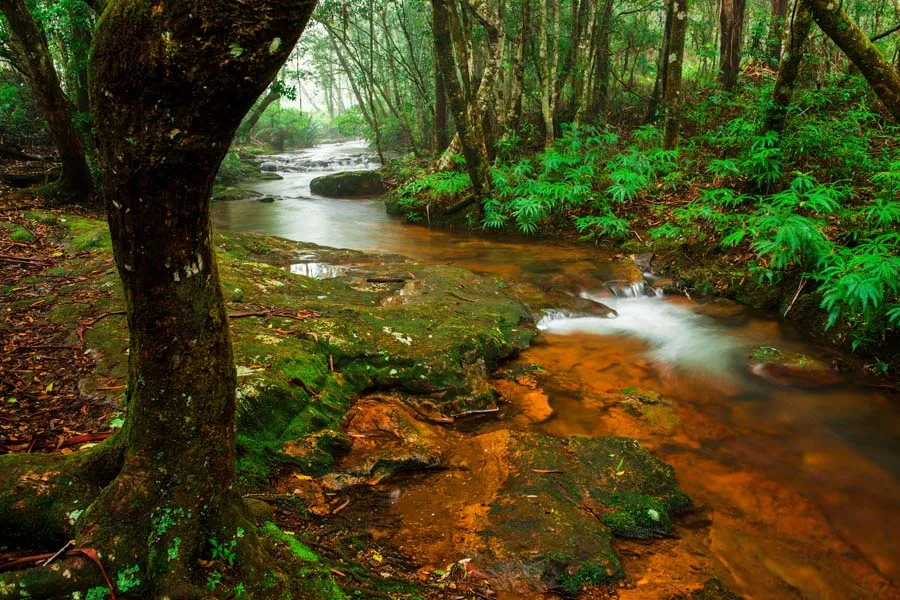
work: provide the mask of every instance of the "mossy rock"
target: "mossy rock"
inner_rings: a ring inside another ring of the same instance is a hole
[[[345,197],[371,196],[385,193],[385,187],[380,174],[375,171],[362,170],[341,172],[315,178],[310,183],[310,189],[312,193],[322,196],[338,198]]]
[[[690,600],[743,600],[743,597],[737,595],[732,592],[717,578],[712,578],[706,582],[702,588],[694,592],[689,596]],[[672,598],[671,600],[682,600],[686,597],[680,595]]]
[[[840,376],[828,363],[807,355],[782,349],[774,346],[760,346],[752,349],[748,366],[751,373],[768,381],[780,385],[797,385],[807,387],[817,387],[835,384],[840,381]]]

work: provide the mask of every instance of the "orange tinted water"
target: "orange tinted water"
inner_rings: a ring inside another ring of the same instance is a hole
[[[545,371],[533,385],[501,388],[510,403],[495,420],[482,419],[472,426],[478,433],[504,429],[532,430],[554,435],[631,435],[676,468],[681,486],[694,500],[698,510],[680,522],[676,538],[647,543],[623,542],[618,545],[629,580],[619,594],[624,598],[664,598],[690,590],[710,576],[719,576],[747,598],[900,598],[895,582],[900,580],[900,403],[897,393],[851,373],[832,385],[814,388],[774,384],[755,377],[746,369],[750,349],[761,344],[783,347],[829,361],[836,355],[814,346],[774,318],[756,315],[732,303],[695,304],[683,298],[615,300],[621,316],[615,325],[597,320],[556,320],[516,362],[541,365]],[[259,185],[260,191],[284,197],[271,205],[245,201],[216,204],[214,223],[224,229],[252,231],[333,246],[402,254],[426,262],[450,263],[501,278],[511,285],[529,283],[540,289],[595,293],[604,289],[609,257],[591,247],[509,238],[501,239],[408,226],[386,215],[379,200],[330,200],[309,195],[308,182],[315,173],[285,173],[286,180]],[[462,558],[460,542],[468,536],[467,523],[478,515],[480,496],[493,480],[485,470],[485,480],[452,481],[460,474],[410,481],[403,490],[385,489],[401,496],[370,515],[374,532],[416,552],[426,566],[442,566]],[[634,393],[657,395],[660,402],[637,415],[627,396]],[[345,146],[323,151],[326,156],[363,150]],[[452,501],[458,510],[440,510]]]

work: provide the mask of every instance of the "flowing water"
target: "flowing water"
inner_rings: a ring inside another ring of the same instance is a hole
[[[525,283],[547,291],[574,293],[602,302],[619,312],[615,319],[547,312],[538,324],[543,334],[516,362],[541,365],[547,372],[541,384],[552,409],[538,419],[516,419],[511,408],[504,427],[517,427],[555,435],[621,435],[634,437],[676,469],[682,488],[693,498],[698,509],[679,523],[676,537],[651,543],[623,542],[618,546],[630,583],[618,592],[621,598],[670,598],[716,574],[749,599],[807,598],[811,599],[900,598],[900,429],[900,401],[896,389],[866,379],[852,360],[816,346],[778,320],[721,300],[700,305],[684,298],[643,293],[643,285],[622,284],[610,256],[589,247],[510,238],[483,237],[460,231],[432,231],[386,216],[380,199],[345,200],[315,197],[308,191],[311,178],[329,171],[375,167],[365,148],[357,144],[333,144],[310,151],[273,156],[264,167],[278,171],[285,179],[256,185],[257,191],[277,197],[275,204],[241,201],[215,204],[214,221],[218,228],[262,233],[331,246],[402,254],[421,261],[454,264],[503,279],[513,286]],[[776,346],[824,360],[855,365],[849,374],[812,381],[765,380],[747,369],[751,349],[761,345]],[[427,530],[407,531],[424,562],[438,566],[463,558]],[[397,501],[383,508],[382,536],[402,538],[415,514],[430,507]],[[651,394],[661,401],[639,419],[622,399],[630,393]],[[496,419],[485,419],[472,426],[483,432],[501,426]],[[327,265],[300,267],[300,273],[328,274]]]

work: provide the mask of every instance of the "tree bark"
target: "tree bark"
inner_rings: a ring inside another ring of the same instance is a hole
[[[720,61],[719,78],[725,90],[732,90],[736,84],[740,70],[741,55],[743,40],[743,36],[745,5],[745,0],[721,0],[721,5],[719,22],[720,28]]]
[[[123,468],[79,521],[78,545],[102,550],[107,570],[137,565],[142,597],[196,597],[194,570],[211,537],[225,541],[234,539],[248,578],[259,577],[260,551],[252,528],[238,530],[245,522],[243,505],[236,489],[234,431],[236,378],[226,313],[219,283],[210,222],[210,194],[215,174],[244,115],[273,79],[294,46],[315,4],[315,0],[265,0],[221,3],[214,0],[188,0],[176,3],[150,3],[139,0],[111,0],[97,29],[93,48],[91,97],[103,176],[104,194],[116,263],[124,287],[129,329],[129,375],[126,422],[116,440],[125,447]],[[163,514],[168,526],[159,525]]]
[[[848,16],[838,3],[833,0],[803,0],[804,5],[822,30],[848,57],[860,71],[896,121],[900,123],[900,74],[861,30]]]
[[[670,0],[671,23],[666,61],[665,80],[664,89],[665,107],[663,145],[663,150],[670,150],[678,147],[682,100],[682,76],[686,33],[688,22],[688,7],[687,0]]]
[[[47,42],[28,10],[24,0],[0,0],[0,9],[6,16],[9,26],[10,44],[24,70],[24,74],[36,101],[44,117],[59,152],[62,168],[59,184],[64,195],[76,200],[85,201],[94,197],[94,184],[91,172],[87,164],[84,145],[75,128],[72,118],[72,106],[62,90],[57,72],[54,67]]]
[[[803,5],[801,0],[797,0],[793,9],[791,22],[785,30],[784,41],[784,50],[777,73],[772,102],[766,114],[762,132],[773,131],[781,133],[784,129],[796,82],[803,57],[804,49],[813,25],[813,18]]]

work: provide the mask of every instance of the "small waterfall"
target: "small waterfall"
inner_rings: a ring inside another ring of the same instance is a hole
[[[562,334],[583,333],[601,335],[624,335],[641,341],[649,345],[649,356],[660,363],[703,372],[722,372],[732,369],[746,351],[745,345],[710,318],[692,311],[688,306],[667,301],[657,294],[621,295],[610,298],[582,291],[580,297],[605,304],[619,313],[605,318],[572,314],[565,311],[546,311],[538,323],[538,328],[549,333]],[[628,290],[639,289],[629,286]]]

